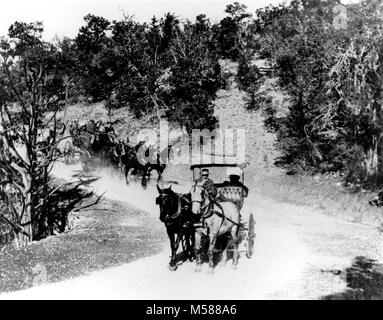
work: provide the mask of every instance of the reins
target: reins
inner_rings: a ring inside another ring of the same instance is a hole
[[[191,202],[201,203],[201,214],[202,218],[208,218],[215,214],[221,218],[223,219],[222,223],[226,220],[237,226],[241,226],[241,224],[236,222],[224,215],[224,211],[222,207],[218,202],[213,200],[210,196],[208,192],[202,187],[201,188],[205,195],[205,200],[201,201],[199,201],[195,200]],[[210,202],[203,207],[202,206],[202,205],[206,199],[206,195],[209,201]],[[215,210],[214,209],[214,205],[216,205],[220,210],[221,208],[222,213]],[[204,210],[205,212],[207,207],[208,208],[210,207],[209,211],[208,209],[209,214],[205,215]],[[194,193],[196,190],[196,186],[198,185],[194,185]]]

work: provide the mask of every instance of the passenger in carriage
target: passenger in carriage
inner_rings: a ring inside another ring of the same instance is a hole
[[[237,206],[239,210],[241,210],[243,206],[243,198],[247,197],[249,192],[249,191],[248,187],[243,184],[240,180],[240,178],[242,174],[242,170],[239,168],[229,168],[227,172],[227,176],[229,177],[229,181],[225,181],[219,186],[224,188],[227,187],[239,187],[241,192],[240,194],[233,194],[227,195],[230,199],[226,198],[225,195],[221,194],[218,196],[217,200],[221,202],[229,201],[235,203]]]
[[[237,168],[230,168],[232,169],[228,170],[227,175],[229,177],[229,181],[227,181],[223,182],[222,186],[225,187],[241,187],[243,191],[243,197],[247,197],[248,195],[249,189],[240,181],[240,177],[242,173],[241,169]]]

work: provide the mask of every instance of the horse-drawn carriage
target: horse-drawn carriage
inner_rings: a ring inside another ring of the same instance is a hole
[[[244,199],[247,195],[244,184],[244,165],[240,166],[215,159],[214,163],[194,164],[191,167],[193,179],[193,185],[189,194],[177,194],[170,188],[162,189],[158,187],[159,195],[156,200],[156,204],[160,206],[160,220],[165,223],[170,240],[172,254],[169,266],[170,270],[177,270],[177,264],[176,256],[180,243],[187,258],[196,258],[196,272],[200,271],[202,263],[202,258],[207,252],[210,270],[213,271],[215,263],[214,254],[219,250],[222,254],[222,260],[226,263],[229,253],[232,253],[234,268],[237,264],[240,253],[244,251],[249,259],[253,256],[255,236],[255,222],[253,213],[242,211]],[[206,191],[202,183],[199,183],[203,169],[208,169],[218,195],[215,199]],[[230,181],[225,181],[228,173],[233,172],[233,168],[241,172],[239,179],[235,185],[230,185]],[[202,220],[202,224],[194,223],[196,218]],[[224,243],[223,247],[217,249],[219,243]],[[243,222],[246,215],[247,222]]]
[[[204,169],[208,169],[210,179],[214,181],[214,185],[217,191],[218,195],[217,199],[222,199],[219,201],[229,201],[236,205],[240,214],[240,221],[238,225],[239,238],[239,242],[242,247],[238,252],[245,252],[247,257],[249,259],[253,256],[255,235],[255,223],[254,214],[251,212],[243,212],[244,200],[248,195],[244,185],[245,179],[245,174],[244,172],[245,164],[239,165],[235,163],[226,162],[224,158],[222,159],[214,156],[214,163],[204,164],[195,164],[191,166],[194,184],[199,180]],[[233,174],[239,176],[238,183],[233,184],[227,179]],[[248,221],[243,221],[246,217]]]
[[[65,164],[69,165],[75,163],[81,162],[82,167],[84,171],[89,171],[95,168],[99,163],[98,163],[102,158],[102,153],[104,150],[104,156],[108,156],[108,148],[111,144],[108,133],[100,132],[91,132],[84,130],[78,130],[73,133],[71,133],[72,139],[66,141],[64,147],[63,151]]]

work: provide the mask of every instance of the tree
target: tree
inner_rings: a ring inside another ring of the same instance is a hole
[[[78,58],[76,53],[76,49],[74,40],[68,38],[64,38],[58,42],[58,55],[57,76],[60,78],[65,89],[63,93],[63,98],[65,106],[65,111],[69,103],[69,99],[73,96],[78,96],[80,91],[76,88],[80,85],[80,78],[77,72],[79,65]]]
[[[40,23],[25,24],[17,22],[10,27],[9,32],[10,39],[2,38],[0,45],[0,81],[2,85],[0,92],[1,100],[0,118],[1,122],[0,139],[0,172],[3,184],[14,192],[2,193],[9,208],[8,214],[1,212],[0,217],[11,225],[21,245],[25,245],[53,233],[55,220],[52,216],[53,209],[50,200],[63,186],[56,187],[51,182],[50,174],[54,163],[59,158],[58,149],[59,143],[65,139],[65,126],[57,121],[56,115],[59,110],[59,93],[63,91],[63,85],[59,88],[53,83],[57,77],[59,53],[54,46],[41,40],[42,27]],[[69,187],[68,192],[79,187],[81,183],[73,188]],[[66,201],[71,202],[70,197]],[[79,199],[74,200],[77,204]],[[47,117],[50,110],[51,115]]]
[[[239,61],[237,75],[236,74],[237,82],[239,85],[239,89],[244,90],[247,94],[246,104],[247,108],[251,109],[255,109],[257,104],[256,93],[262,83],[263,77],[260,72],[257,66],[251,64],[252,56],[242,55]]]
[[[52,68],[53,57],[56,53],[53,47],[41,41],[42,27],[40,23],[26,24],[17,22],[9,28],[9,36],[14,39],[10,41],[3,39],[1,43],[1,70],[2,80],[5,85],[1,90],[7,94],[4,98],[1,110],[2,130],[0,135],[3,146],[0,157],[0,166],[5,174],[5,178],[17,191],[22,200],[19,206],[15,205],[10,201],[12,208],[13,219],[11,219],[14,229],[20,235],[19,242],[24,245],[33,240],[36,217],[44,210],[47,193],[48,174],[54,157],[54,149],[57,143],[57,132],[52,133],[49,140],[41,140],[42,136],[53,123],[44,119],[44,112],[58,102],[46,86],[52,78],[50,72]],[[56,119],[52,118],[54,124],[51,128],[55,131],[57,127]],[[10,108],[11,101],[16,103],[15,108]]]
[[[81,85],[87,95],[91,97],[96,101],[101,101],[109,98],[113,89],[113,85],[114,77],[113,68],[115,61],[113,58],[113,52],[110,39],[108,35],[111,23],[105,18],[89,14],[84,18],[86,25],[81,27],[75,41],[79,66],[78,72],[81,72]]]
[[[275,68],[281,87],[290,94],[291,106],[283,119],[279,119],[275,127],[278,138],[278,143],[283,155],[280,163],[295,171],[299,168],[306,170],[337,171],[345,171],[348,180],[363,180],[381,175],[381,163],[380,156],[383,149],[381,144],[382,126],[381,103],[382,89],[381,50],[379,44],[382,40],[382,23],[378,8],[379,2],[364,2],[347,5],[348,23],[346,29],[337,29],[333,22],[336,14],[334,7],[340,3],[336,0],[320,1],[295,0],[288,5],[282,5],[258,10],[254,23],[259,33],[261,52],[267,54]]]
[[[241,54],[247,46],[246,39],[247,41],[247,21],[252,15],[246,12],[247,7],[238,3],[239,2],[234,2],[234,4],[228,4],[225,11],[228,15],[219,24],[216,30],[217,36],[218,49],[222,57],[236,61],[238,60]]]
[[[112,38],[114,45],[114,50],[118,60],[120,73],[115,83],[115,102],[117,106],[128,106],[134,114],[138,117],[144,116],[156,110],[158,102],[158,97],[162,84],[161,78],[166,68],[166,63],[164,48],[162,44],[163,39],[156,19],[153,19],[150,26],[140,24],[129,18],[122,21],[115,22],[112,28]]]
[[[184,26],[183,32],[178,32],[174,45],[171,50],[174,59],[174,63],[171,68],[169,82],[171,90],[165,95],[165,101],[168,108],[166,114],[169,119],[177,122],[185,126],[188,131],[195,129],[213,129],[217,121],[213,115],[214,111],[214,107],[212,103],[216,92],[221,85],[220,68],[218,61],[218,57],[215,53],[210,51],[211,40],[207,31],[210,27],[207,21],[200,16],[195,23],[188,22]]]
[[[380,45],[383,40],[383,32],[367,39],[363,36],[352,41],[346,51],[337,57],[336,63],[331,71],[332,78],[329,82],[329,87],[331,91],[338,99],[339,103],[345,105],[349,112],[349,120],[353,125],[353,135],[354,141],[362,147],[365,154],[366,168],[366,173],[368,178],[376,178],[380,173],[379,166],[381,162],[379,155],[382,149],[383,125],[382,109],[383,95],[383,52]]]

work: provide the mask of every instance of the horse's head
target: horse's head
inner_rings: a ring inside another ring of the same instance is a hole
[[[208,199],[208,195],[202,184],[196,182],[191,189],[190,193],[191,197],[192,209],[193,214],[197,214],[198,215],[200,214]]]
[[[160,209],[160,221],[165,223],[169,221],[170,217],[178,210],[178,198],[171,188],[172,187],[161,189],[157,184],[157,189],[159,193],[158,197],[156,199],[156,204],[159,205]]]

